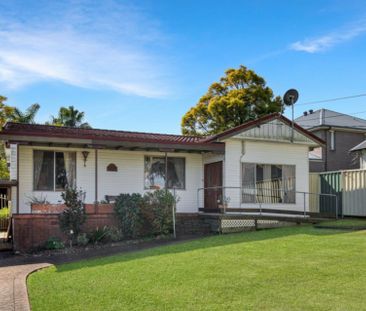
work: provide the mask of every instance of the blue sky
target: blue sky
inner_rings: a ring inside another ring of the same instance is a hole
[[[72,105],[86,113],[87,120],[93,127],[156,132],[180,133],[180,118],[204,94],[211,83],[218,80],[227,68],[236,67],[242,64],[254,70],[264,78],[277,95],[282,95],[288,88],[297,88],[300,93],[299,104],[296,108],[296,116],[309,109],[327,108],[347,113],[366,111],[366,97],[322,104],[302,105],[307,102],[343,96],[366,93],[366,8],[363,1],[188,1],[110,1],[10,1],[0,0],[0,84],[1,94],[9,98],[8,103],[24,109],[36,101],[42,106],[37,121],[44,122],[62,106]],[[358,117],[366,117],[365,112]]]

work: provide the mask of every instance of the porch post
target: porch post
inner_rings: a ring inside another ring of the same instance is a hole
[[[167,152],[165,152],[165,188],[167,191],[168,187],[168,159]]]
[[[98,149],[95,149],[95,205],[98,201]]]

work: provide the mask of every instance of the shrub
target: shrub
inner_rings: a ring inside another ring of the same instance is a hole
[[[107,240],[109,228],[106,226],[105,226],[101,228],[98,227],[93,231],[89,233],[89,242],[95,244],[102,242],[106,242]]]
[[[123,235],[122,231],[117,228],[113,227],[109,227],[107,232],[106,239],[109,241],[114,242],[121,241],[123,239]]]
[[[151,222],[152,222],[153,234],[167,234],[172,232],[173,226],[173,209],[179,199],[170,192],[166,190],[157,190],[153,192],[149,192],[144,195],[144,201],[147,208],[152,210],[153,214]]]
[[[77,245],[82,246],[86,246],[89,242],[89,238],[88,238],[86,233],[81,233],[83,234],[79,234],[77,238]]]
[[[5,219],[9,217],[10,213],[10,209],[7,207],[0,209],[0,219]]]
[[[121,230],[124,237],[130,238],[134,238],[140,235],[140,231],[142,226],[143,220],[141,211],[141,207],[143,203],[143,197],[137,193],[131,194],[120,194],[116,199],[114,208],[119,220]]]
[[[67,187],[65,191],[61,195],[67,208],[59,215],[59,222],[61,230],[67,234],[71,236],[71,238],[76,237],[80,234],[81,230],[81,225],[86,221],[86,216],[83,204],[83,199],[85,195],[83,191],[73,187]]]
[[[59,238],[55,237],[49,237],[45,244],[45,248],[48,250],[52,250],[63,249],[65,247],[64,244]]]

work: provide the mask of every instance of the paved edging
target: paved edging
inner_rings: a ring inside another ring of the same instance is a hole
[[[0,268],[0,310],[25,311],[30,311],[30,307],[26,282],[28,275],[38,270],[51,266],[51,264],[47,263],[36,263],[34,264],[30,264],[18,265],[7,267]]]

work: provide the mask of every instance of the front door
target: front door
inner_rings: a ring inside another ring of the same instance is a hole
[[[222,200],[223,168],[223,162],[221,161],[216,163],[205,164],[204,169],[204,205],[205,209],[217,209]]]

